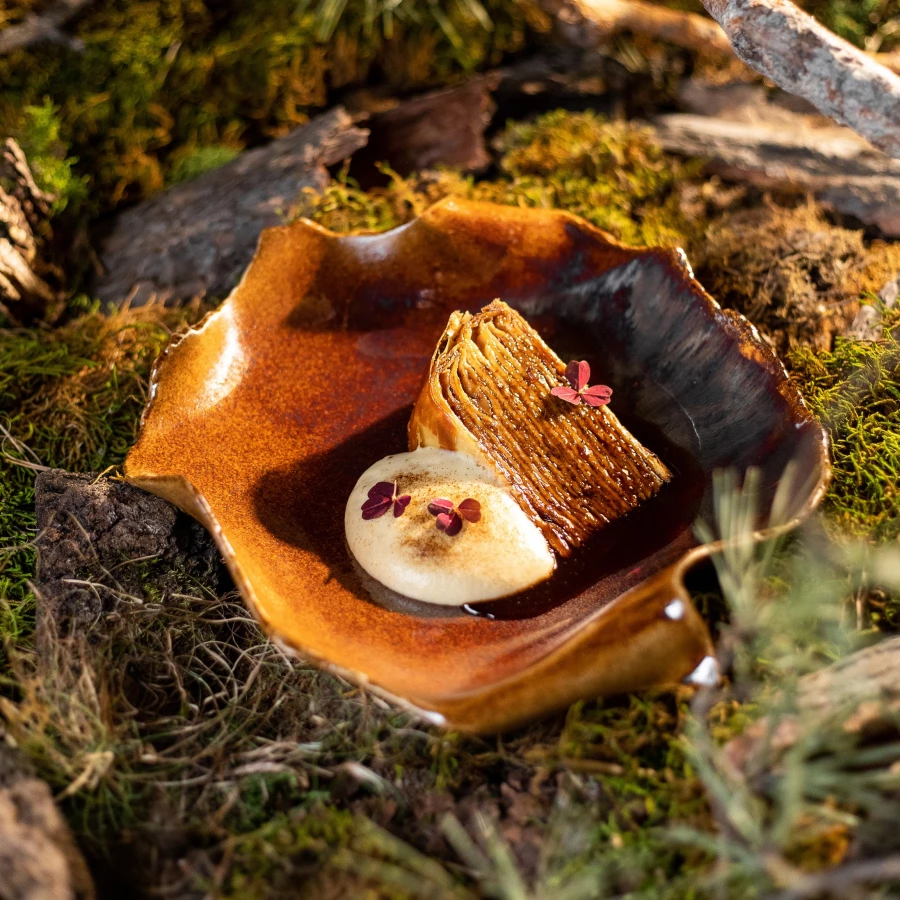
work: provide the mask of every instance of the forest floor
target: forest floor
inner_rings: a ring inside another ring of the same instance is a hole
[[[900,274],[900,245],[803,197],[786,197],[708,176],[700,162],[667,155],[635,117],[675,105],[679,81],[691,75],[717,82],[734,75],[686,52],[622,36],[608,48],[610,71],[631,96],[628,119],[572,109],[529,114],[491,127],[491,164],[479,174],[445,171],[386,176],[384,186],[364,190],[341,170],[321,195],[298,197],[295,211],[337,231],[379,231],[403,223],[444,195],[571,210],[628,243],[683,246],[701,283],[724,305],[746,313],[778,353],[810,406],[831,433],[834,477],[816,523],[772,554],[728,563],[739,587],[706,592],[695,597],[732,656],[728,684],[700,700],[688,688],[585,702],[511,734],[478,738],[434,728],[358,688],[287,657],[262,634],[235,591],[183,572],[174,586],[149,563],[137,561],[113,612],[85,633],[36,638],[34,474],[45,467],[114,474],[137,435],[152,363],[173,333],[196,322],[223,298],[209,296],[176,308],[106,309],[89,294],[85,262],[94,228],[117,210],[207,170],[291,128],[352,90],[375,85],[401,94],[449,83],[530,53],[547,40],[548,20],[526,3],[496,0],[484,4],[494,28],[488,32],[462,0],[436,21],[428,4],[406,0],[394,39],[363,2],[322,3],[304,13],[275,0],[235,9],[191,0],[101,0],[73,23],[85,50],[36,47],[0,58],[0,130],[21,140],[42,187],[56,195],[52,226],[68,288],[64,305],[43,317],[0,320],[0,740],[19,748],[48,782],[105,897],[338,898],[476,898],[584,900],[601,897],[820,896],[827,890],[816,874],[838,866],[843,892],[884,890],[900,849],[896,713],[880,713],[878,736],[841,716],[811,719],[797,704],[797,680],[893,633],[900,624],[896,547],[900,532],[900,350],[897,313],[886,311],[880,339],[843,338],[857,311]],[[806,5],[843,36],[871,49],[892,49],[900,28],[896,2],[823,0]],[[759,733],[759,722],[769,722],[755,768],[735,761],[736,736]],[[0,21],[16,22],[32,4],[0,8]]]

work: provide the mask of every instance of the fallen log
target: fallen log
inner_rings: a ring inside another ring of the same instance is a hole
[[[329,180],[328,166],[337,165],[366,143],[368,132],[356,126],[349,115],[339,106],[266,146],[245,152],[232,162],[168,190],[118,215],[110,232],[101,242],[100,257],[104,272],[93,286],[101,301],[142,305],[150,301],[175,302],[206,295],[225,296],[233,287],[252,257],[262,229],[281,224],[304,190],[323,191]]]
[[[833,127],[811,127],[803,116],[780,110],[781,121],[774,123],[763,121],[750,122],[680,113],[656,117],[651,122],[664,149],[681,155],[706,159],[708,171],[728,180],[753,184],[762,188],[813,194],[822,205],[867,224],[876,226],[888,237],[900,237],[900,162],[874,149],[870,144],[848,129]]]

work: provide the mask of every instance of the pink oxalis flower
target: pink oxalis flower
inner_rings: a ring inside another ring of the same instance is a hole
[[[574,405],[580,404],[582,400],[590,406],[595,407],[603,406],[609,403],[612,395],[612,389],[604,385],[589,386],[590,372],[589,364],[585,361],[573,361],[568,364],[566,371],[566,377],[571,387],[561,386],[552,389],[550,394]]]
[[[464,519],[472,524],[479,521],[481,517],[480,503],[472,498],[468,498],[455,506],[451,500],[439,498],[431,501],[428,507],[429,512],[436,517],[436,525],[438,529],[443,531],[449,536],[453,536],[459,533],[462,528]]]
[[[401,516],[410,502],[411,495],[397,496],[397,483],[379,482],[368,491],[368,498],[361,507],[363,520],[368,520],[382,517],[392,506],[394,518]]]

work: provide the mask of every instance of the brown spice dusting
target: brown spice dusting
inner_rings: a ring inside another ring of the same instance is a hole
[[[427,505],[418,502],[413,512],[412,525],[403,540],[404,545],[408,547],[421,559],[440,559],[446,556],[452,549],[452,540],[434,527],[434,517],[428,512]],[[426,476],[420,473],[414,477],[421,483],[426,480]],[[422,537],[423,532],[426,536]]]

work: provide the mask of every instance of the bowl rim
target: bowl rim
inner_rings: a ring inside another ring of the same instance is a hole
[[[133,458],[136,441],[123,464],[124,479],[131,484],[162,496],[201,522],[210,531],[247,606],[271,639],[287,652],[366,689],[430,723],[483,733],[505,730],[560,707],[558,698],[522,715],[479,710],[487,694],[514,695],[524,679],[539,677],[540,670],[553,665],[553,658],[586,631],[596,631],[609,612],[648,583],[667,575],[663,592],[683,601],[688,611],[685,622],[705,648],[697,672],[715,652],[707,627],[694,608],[683,578],[698,563],[716,555],[738,542],[722,538],[690,548],[672,563],[583,618],[576,632],[535,662],[499,680],[467,691],[436,705],[430,698],[405,697],[370,680],[364,673],[333,662],[305,647],[286,642],[268,619],[252,585],[205,497],[194,487],[187,475],[159,474],[135,469]],[[598,241],[631,254],[632,260],[650,256],[665,257],[680,273],[694,297],[706,304],[715,317],[727,319],[753,347],[756,362],[780,380],[779,390],[794,412],[796,424],[807,423],[817,431],[818,478],[809,480],[808,491],[800,507],[788,521],[758,529],[750,535],[757,544],[789,533],[810,517],[824,497],[832,476],[828,431],[816,420],[786,369],[752,323],[736,311],[722,308],[697,280],[684,250],[679,247],[627,245],[577,215],[564,210],[523,208],[450,197],[439,200],[410,221],[381,232],[336,233],[306,218],[262,231],[254,257],[230,294],[198,323],[174,335],[153,364],[149,379],[148,399],[141,415],[141,435],[156,405],[162,380],[173,358],[173,351],[184,341],[201,334],[223,314],[248,277],[270,232],[295,229],[315,232],[329,241],[377,243],[401,232],[437,220],[448,211],[460,215],[542,215],[569,222]]]

